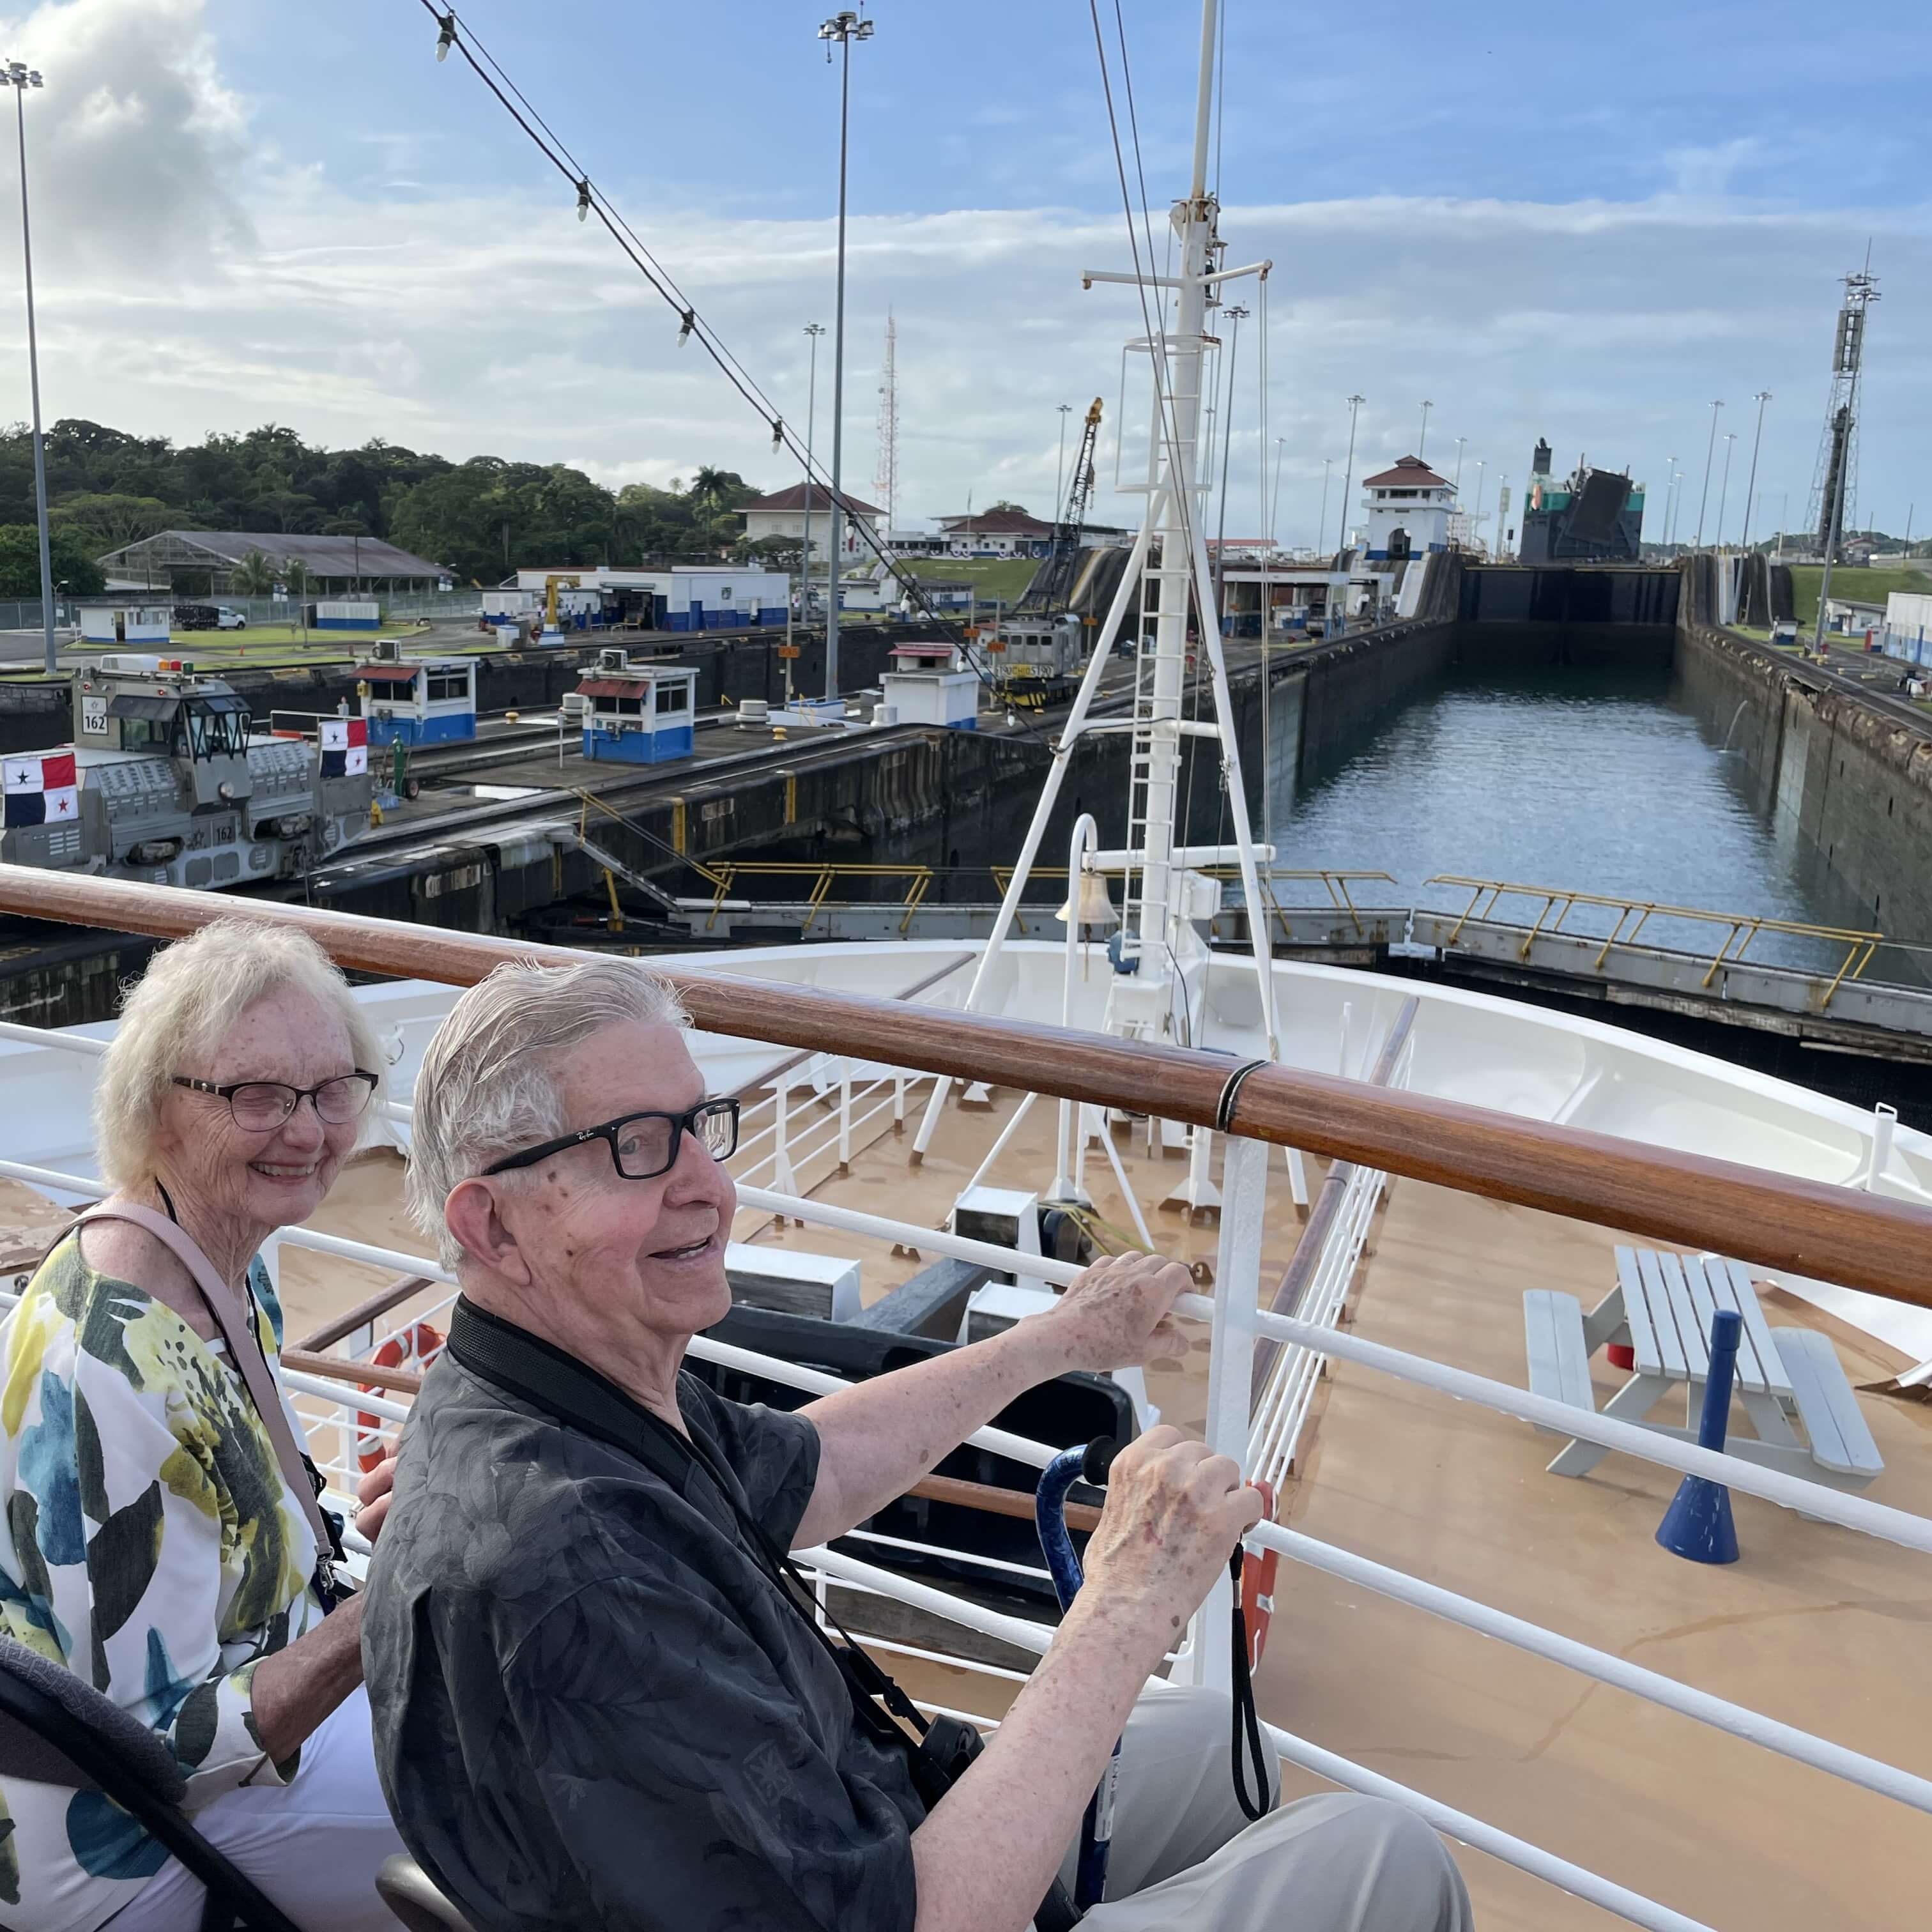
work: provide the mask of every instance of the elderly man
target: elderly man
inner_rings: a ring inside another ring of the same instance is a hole
[[[1143,1688],[1261,1508],[1232,1462],[1160,1428],[1119,1456],[1082,1593],[987,1748],[941,1796],[786,1588],[783,1552],[826,1542],[866,1521],[1028,1388],[1071,1370],[1102,1370],[1181,1351],[1168,1312],[1186,1276],[1144,1256],[1092,1268],[1054,1307],[1004,1334],[782,1414],[724,1402],[680,1370],[688,1340],[725,1314],[736,1103],[708,1098],[664,984],[628,962],[593,961],[565,969],[505,966],[460,998],[427,1055],[416,1085],[412,1204],[463,1285],[446,1355],[430,1370],[406,1434],[367,1598],[363,1640],[379,1768],[401,1833],[428,1874],[476,1928],[665,1928],[665,1932],[1022,1932],[1071,1854],[1086,1802],[1125,1727],[1108,1898],[1087,1921],[1107,1932],[1187,1925],[1334,1932],[1462,1932],[1470,1922],[1460,1880],[1436,1838],[1406,1811],[1348,1796],[1304,1800],[1244,1831],[1232,1796],[1228,1704],[1209,1692]]]

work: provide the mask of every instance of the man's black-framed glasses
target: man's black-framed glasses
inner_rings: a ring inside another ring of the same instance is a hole
[[[265,1132],[279,1127],[292,1117],[304,1098],[310,1100],[319,1118],[328,1125],[346,1124],[362,1117],[377,1085],[377,1075],[360,1069],[302,1089],[280,1082],[250,1082],[220,1084],[187,1076],[172,1076],[175,1085],[225,1100],[236,1124],[246,1132]]]
[[[486,1177],[532,1166],[555,1154],[597,1139],[607,1143],[616,1174],[626,1179],[647,1180],[667,1173],[676,1162],[683,1134],[692,1133],[715,1160],[723,1161],[735,1153],[738,1139],[740,1102],[734,1098],[707,1100],[682,1112],[640,1112],[560,1137],[499,1160],[482,1170]]]

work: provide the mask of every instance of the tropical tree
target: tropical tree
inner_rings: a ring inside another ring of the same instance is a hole
[[[773,570],[795,571],[802,567],[802,537],[774,536],[748,542],[741,536],[732,548],[734,561],[757,564]]]
[[[267,596],[272,595],[279,577],[274,564],[259,549],[250,549],[235,566],[230,574],[230,586],[236,594],[250,596]]]
[[[37,599],[40,593],[38,529],[34,523],[0,526],[0,598]],[[105,590],[106,578],[93,554],[92,547],[68,531],[51,531],[50,550],[52,578],[56,589],[73,596],[97,596]]]
[[[155,496],[109,492],[74,492],[51,504],[49,514],[50,527],[72,529],[82,539],[94,542],[103,549],[118,548],[181,524],[182,513]]]

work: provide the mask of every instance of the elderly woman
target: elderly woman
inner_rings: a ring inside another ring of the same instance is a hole
[[[306,938],[224,919],[159,955],[128,998],[96,1088],[98,1152],[115,1193],[45,1258],[0,1334],[0,1629],[69,1669],[159,1731],[182,1764],[196,1826],[302,1926],[340,1932],[394,1925],[373,1890],[376,1868],[399,1846],[379,1790],[361,1682],[359,1598],[335,1606],[315,1510],[285,1474],[300,1438],[256,1404],[278,1405],[263,1365],[280,1348],[281,1316],[256,1251],[272,1231],[305,1220],[321,1204],[382,1086],[383,1056],[339,971]],[[0,1922],[20,1932],[89,1932],[115,1916],[141,1932],[190,1932],[200,1923],[203,1888],[125,1814],[98,1794],[0,1778]]]

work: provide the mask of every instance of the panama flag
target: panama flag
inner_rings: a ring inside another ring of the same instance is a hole
[[[319,738],[321,751],[321,777],[328,778],[363,775],[367,770],[367,721],[359,718],[324,720],[320,727]]]
[[[71,751],[0,760],[0,784],[4,784],[4,824],[7,829],[78,818],[78,795],[75,758]]]

